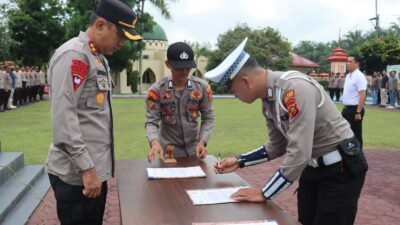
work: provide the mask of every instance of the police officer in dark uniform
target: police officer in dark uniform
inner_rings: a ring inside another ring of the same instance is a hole
[[[212,102],[212,91],[210,86],[205,80],[189,75],[191,69],[196,67],[193,50],[188,44],[181,42],[176,42],[168,47],[166,65],[171,71],[172,75],[163,78],[151,86],[145,100],[146,114],[146,121],[145,126],[147,135],[151,148],[148,154],[148,161],[151,162],[158,153],[163,159],[163,150],[168,145],[174,145],[173,155],[176,157],[196,156],[200,159],[207,155],[207,149],[206,147],[214,125],[214,120]],[[199,128],[198,122],[201,117],[201,124]]]
[[[298,208],[299,222],[305,225],[353,225],[356,214],[358,200],[364,181],[367,165],[359,145],[348,123],[342,116],[321,85],[311,78],[297,71],[279,72],[266,70],[259,66],[256,60],[243,51],[247,39],[216,68],[206,73],[205,77],[222,85],[228,85],[235,96],[245,103],[252,103],[258,98],[262,99],[263,112],[269,132],[269,143],[236,157],[229,157],[214,165],[215,171],[221,173],[231,172],[237,169],[269,161],[284,155],[284,158],[280,167],[263,187],[255,187],[242,189],[232,195],[233,199],[240,201],[262,202],[271,200],[291,185],[295,180],[300,178],[298,193]]]
[[[114,175],[114,147],[113,124],[111,101],[112,80],[107,60],[103,55],[111,55],[124,45],[125,40],[141,41],[141,37],[133,29],[137,21],[135,14],[130,7],[117,0],[103,0],[99,4],[91,18],[89,28],[84,32],[80,32],[79,36],[71,39],[58,48],[51,58],[48,69],[53,130],[53,136],[49,151],[46,167],[57,202],[57,213],[62,225],[95,225],[102,224],[107,192],[107,180]]]

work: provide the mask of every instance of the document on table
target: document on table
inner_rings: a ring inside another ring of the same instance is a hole
[[[147,168],[147,172],[149,180],[150,179],[163,179],[184,178],[189,178],[206,177],[206,175],[199,165],[194,167],[184,167],[164,168]]]
[[[259,220],[255,221],[249,221],[231,222],[226,222],[208,223],[192,223],[192,225],[278,225],[278,223],[274,220]]]
[[[206,223],[192,223],[192,225],[278,225],[278,223],[274,220],[261,220],[257,221],[249,221],[231,222],[224,222]]]
[[[206,189],[190,190],[186,190],[186,191],[192,202],[194,206],[195,205],[215,204],[226,203],[237,202],[229,197],[241,188],[247,188],[245,187],[230,187],[228,188]]]

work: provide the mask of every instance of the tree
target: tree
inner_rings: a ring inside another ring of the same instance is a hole
[[[342,46],[345,50],[346,48],[346,52],[351,55],[360,55],[360,49],[359,51],[360,46],[364,43],[365,39],[361,30],[356,30],[354,31],[349,31],[345,36],[344,34],[345,39],[341,42],[343,43]]]
[[[66,26],[67,33],[66,34],[66,39],[69,39],[73,37],[78,35],[79,31],[84,31],[87,29],[89,20],[92,14],[94,9],[100,0],[88,0],[84,1],[76,0],[68,0],[67,4],[68,6],[68,11],[70,19],[67,21]],[[130,61],[134,61],[140,59],[140,52],[145,46],[143,42],[134,42],[126,41],[124,46],[117,52],[111,56],[107,56],[111,70],[117,76],[124,69],[128,67]],[[123,2],[130,6],[135,12],[138,17],[138,23],[134,29],[140,34],[151,31],[154,24],[151,16],[147,13],[139,13],[140,4],[140,0],[124,0]]]
[[[10,45],[11,58],[15,60],[20,60],[23,64],[30,65],[37,65],[47,63],[51,52],[57,47],[64,38],[65,31],[62,25],[62,19],[64,15],[64,9],[60,1],[56,0],[11,0],[12,6],[7,12],[9,18],[8,21],[11,37],[14,41]]]
[[[305,41],[301,41],[300,43],[293,48],[293,52],[302,56],[320,65],[320,68],[321,72],[329,72],[330,68],[329,62],[327,60],[331,52],[333,46],[337,47],[338,45],[333,42],[329,42],[325,44],[321,42]]]
[[[153,4],[156,8],[160,10],[161,14],[164,18],[168,20],[172,20],[172,17],[169,11],[168,7],[168,3],[164,0],[149,0],[149,2]],[[145,12],[144,11],[144,7],[146,0],[139,0],[140,2],[141,7],[140,8],[141,13]],[[178,0],[168,0],[171,2],[175,2]]]
[[[398,22],[399,23],[392,22],[390,28],[393,31],[394,35],[395,36],[400,37],[400,17],[397,18]]]
[[[400,63],[400,37],[386,37],[384,38],[376,38],[366,42],[360,47],[361,59],[361,66],[362,70],[366,70],[368,74],[375,71],[379,71],[385,69],[387,65],[398,64]]]
[[[224,58],[237,47],[240,42],[246,37],[248,37],[248,41],[245,48],[247,52],[257,60],[261,66],[279,70],[287,69],[291,63],[291,59],[289,54],[290,48],[289,42],[281,36],[279,32],[270,27],[254,30],[247,26],[247,24],[241,24],[219,36],[217,43],[218,49],[210,54],[210,57],[208,63],[208,69],[214,68],[221,63]]]
[[[7,24],[7,19],[6,11],[7,5],[5,4],[1,4],[0,7],[0,61],[3,61],[11,58],[10,57],[9,51],[12,40],[11,37]]]
[[[194,59],[197,65],[198,65],[199,61],[198,61],[201,56],[207,57],[209,56],[211,51],[210,50],[210,45],[209,43],[201,45],[200,43],[196,42],[192,42],[186,41],[188,45],[190,45],[193,50],[194,54]],[[195,75],[198,76],[198,71],[196,68]]]

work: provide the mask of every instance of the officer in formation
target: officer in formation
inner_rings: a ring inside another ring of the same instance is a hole
[[[11,95],[12,85],[11,73],[11,69],[9,65],[5,65],[0,68],[0,112],[3,112],[11,109],[9,106],[9,100]]]
[[[39,100],[43,100],[44,89],[45,87],[46,81],[45,70],[44,66],[42,66],[39,71],[38,74],[39,83],[38,90]]]
[[[214,119],[212,101],[212,91],[207,82],[194,76],[189,75],[192,68],[196,68],[192,47],[180,41],[169,46],[167,53],[167,60],[165,64],[171,71],[172,75],[164,78],[152,85],[145,100],[146,116],[147,119],[145,125],[147,135],[151,148],[148,154],[148,161],[150,162],[159,154],[163,159],[163,149],[170,144],[174,145],[174,150],[173,155],[176,157],[193,156],[195,155],[199,158],[204,158],[207,154],[207,149],[206,147],[214,125]],[[201,127],[198,126],[199,117],[201,117]]]
[[[280,156],[284,156],[281,166],[263,187],[254,187],[242,189],[230,196],[239,201],[262,202],[270,200],[289,187],[295,180],[300,178],[298,193],[298,221],[305,225],[346,225],[353,224],[356,215],[358,199],[363,185],[367,166],[359,145],[348,123],[342,116],[321,85],[311,78],[297,71],[279,72],[264,69],[258,65],[257,61],[243,50],[247,40],[247,38],[216,68],[206,73],[206,78],[221,85],[226,85],[238,99],[246,103],[251,103],[258,99],[262,99],[262,109],[269,132],[269,142],[253,150],[235,157],[229,157],[214,165],[215,172],[226,173],[245,167],[272,160]],[[348,154],[352,154],[354,161],[350,162]]]
[[[137,19],[131,8],[120,1],[110,0],[102,0],[99,4],[91,17],[88,29],[60,46],[51,57],[48,70],[49,79],[53,136],[49,151],[46,167],[57,203],[57,213],[62,225],[91,224],[102,224],[107,192],[107,180],[114,175],[114,144],[113,121],[111,101],[112,80],[107,60],[103,55],[111,55],[123,46],[126,40],[140,41],[141,37],[134,29]]]
[[[5,69],[3,64],[0,64],[0,112],[4,112],[6,109],[4,107],[5,103],[7,99],[6,82],[6,73],[4,69]]]

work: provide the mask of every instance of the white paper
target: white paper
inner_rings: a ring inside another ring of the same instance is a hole
[[[193,225],[278,225],[278,223],[274,220],[264,220],[260,221],[251,221],[233,222],[225,222],[207,223],[193,223]]]
[[[226,203],[237,202],[229,197],[240,189],[246,187],[231,187],[229,188],[205,189],[195,190],[186,190],[187,193],[192,201],[194,205],[215,204]]]
[[[206,175],[199,165],[195,167],[184,167],[164,168],[147,168],[147,172],[149,180],[150,179],[158,179],[179,178],[187,178],[202,177],[206,177]]]

